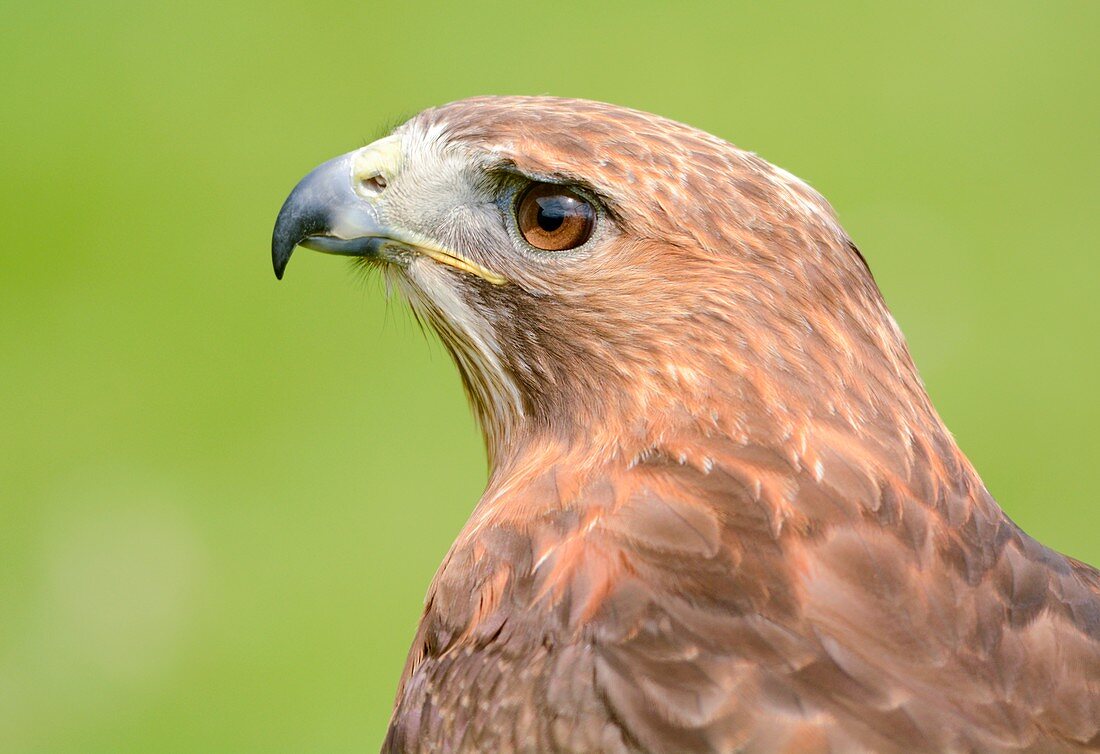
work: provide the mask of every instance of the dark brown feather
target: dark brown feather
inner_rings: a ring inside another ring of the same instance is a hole
[[[788,527],[776,535],[766,514],[752,515],[767,505],[729,475],[721,458],[709,472],[652,461],[591,481],[574,498],[542,501],[546,507],[522,522],[485,523],[474,539],[461,538],[437,577],[403,688],[387,747],[397,751],[467,750],[474,751],[781,751],[794,740],[801,751],[1084,751],[1095,744],[1100,716],[1098,632],[1095,612],[1096,575],[1036,544],[1002,517],[984,525],[983,498],[954,527],[932,510],[910,506],[934,520],[910,530],[878,521],[882,498],[865,499],[866,485],[853,476],[833,494],[855,500],[857,507],[816,505],[801,531]],[[821,490],[805,470],[786,469],[795,506],[802,488]],[[888,494],[912,502],[907,484]],[[970,533],[989,525],[994,529],[978,541]],[[586,493],[611,482],[614,493]],[[546,478],[569,473],[555,468]]]

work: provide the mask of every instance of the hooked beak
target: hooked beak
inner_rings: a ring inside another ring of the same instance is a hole
[[[299,246],[331,254],[382,258],[386,249],[396,247],[407,249],[497,285],[507,282],[504,277],[416,232],[388,225],[382,220],[383,191],[396,172],[400,158],[395,155],[399,143],[387,137],[363,149],[337,157],[317,167],[298,183],[284,203],[278,215],[272,237],[272,261],[276,278],[281,279],[294,249]]]
[[[353,190],[353,152],[333,159],[317,167],[298,183],[284,203],[278,215],[272,237],[272,259],[275,275],[280,280],[295,248],[300,245],[315,250],[333,254],[356,256],[374,255],[389,238],[386,228],[378,216],[377,206],[361,197]]]

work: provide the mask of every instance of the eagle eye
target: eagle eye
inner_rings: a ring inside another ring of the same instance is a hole
[[[516,216],[518,227],[525,240],[538,249],[549,251],[561,251],[573,249],[582,245],[590,238],[595,226],[596,212],[591,203],[567,187],[549,183],[533,183],[521,195],[516,206]]]

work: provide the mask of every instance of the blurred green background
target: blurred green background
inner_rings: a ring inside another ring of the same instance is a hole
[[[307,2],[74,3],[16,0],[0,8],[0,137],[4,244],[0,269],[0,752],[346,752],[377,749],[428,581],[482,489],[486,463],[455,372],[439,344],[422,337],[398,300],[388,305],[378,282],[362,282],[341,259],[301,253],[280,285],[271,274],[268,243],[275,214],[290,188],[312,165],[362,144],[423,107],[478,93],[548,93],[613,101],[687,121],[751,149],[803,177],[830,198],[875,271],[940,410],[1004,507],[1037,538],[1078,557],[1100,563],[1096,485],[1100,303],[1100,3],[1085,2],[936,4],[762,4],[541,3],[537,4]]]

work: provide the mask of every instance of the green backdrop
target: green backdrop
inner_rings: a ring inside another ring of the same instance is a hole
[[[1030,533],[1070,554],[1100,563],[1100,521],[1096,494],[1100,301],[1100,3],[923,3],[919,9],[879,2],[826,4],[474,3],[259,2],[99,3],[10,0],[0,10],[0,137],[4,241],[0,273],[0,752],[346,752],[377,749],[426,585],[485,482],[485,461],[454,370],[439,344],[422,337],[399,301],[387,303],[379,283],[352,275],[345,260],[300,253],[280,285],[271,274],[268,245],[274,216],[293,183],[316,163],[358,146],[425,106],[482,93],[546,93],[610,100],[687,121],[751,149],[806,179],[830,198],[871,264],[943,415],[1001,503]]]

